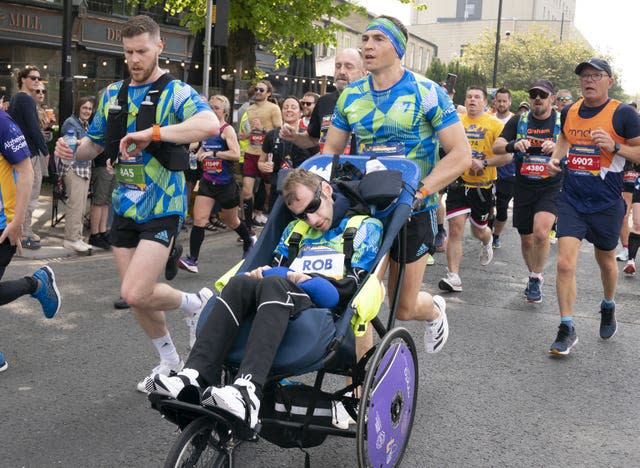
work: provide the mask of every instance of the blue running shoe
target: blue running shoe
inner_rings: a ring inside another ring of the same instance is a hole
[[[602,339],[608,339],[614,336],[617,331],[617,322],[615,316],[615,304],[612,308],[601,306],[600,315],[601,313],[601,319],[599,332]]]
[[[56,284],[54,272],[49,266],[44,266],[36,271],[33,276],[38,282],[38,287],[35,292],[30,295],[38,300],[42,307],[45,317],[50,318],[54,317],[59,310],[61,305],[61,296]]]
[[[561,356],[568,355],[573,346],[579,341],[574,327],[569,328],[569,326],[561,322],[555,342],[551,346],[549,350],[549,354]]]
[[[1,351],[0,354],[0,372],[1,372],[5,371],[8,367],[8,365],[4,357],[4,355]]]
[[[539,278],[529,278],[528,284],[526,290],[525,289],[527,302],[532,303],[541,303],[541,282]]]

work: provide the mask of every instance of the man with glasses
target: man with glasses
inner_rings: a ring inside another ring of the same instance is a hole
[[[306,131],[308,127],[312,113],[318,100],[319,96],[317,93],[311,92],[306,92],[300,102],[302,113],[302,119],[300,120],[299,127],[301,131]]]
[[[249,126],[249,133],[245,132],[241,128],[239,136],[239,140],[248,140],[249,143],[244,155],[244,161],[242,167],[242,192],[241,196],[243,203],[244,221],[251,234],[254,235],[253,224],[265,225],[267,219],[260,209],[256,209],[256,216],[254,220],[254,189],[257,177],[266,177],[258,170],[258,161],[260,157],[262,145],[268,132],[282,125],[282,118],[280,108],[268,100],[273,91],[272,84],[268,81],[264,80],[257,83],[255,87],[254,103],[249,106],[246,113]]]
[[[31,193],[24,220],[23,229],[22,247],[35,250],[40,248],[40,237],[32,231],[32,216],[39,199],[43,175],[42,170],[43,165],[41,158],[48,157],[49,153],[43,133],[42,133],[35,100],[36,92],[40,88],[41,78],[39,70],[35,67],[27,67],[20,71],[17,78],[19,90],[11,99],[8,112],[24,134],[29,149],[34,175]]]
[[[567,355],[578,340],[573,321],[573,309],[576,298],[576,271],[581,242],[584,238],[593,244],[595,257],[599,267],[604,296],[600,306],[601,319],[599,333],[602,339],[612,338],[617,330],[614,299],[618,276],[615,253],[625,209],[621,193],[623,185],[622,173],[625,161],[640,162],[640,122],[634,109],[608,96],[608,91],[615,83],[610,65],[603,59],[593,58],[577,65],[574,72],[578,75],[583,98],[561,111],[561,132],[549,163],[549,174],[553,176],[562,171],[564,176],[562,189],[557,198],[558,210],[557,234],[558,243],[556,287],[561,319],[557,335],[548,352],[553,355]]]
[[[506,154],[513,153],[516,166],[513,219],[513,224],[520,235],[522,254],[529,273],[525,296],[529,303],[541,303],[542,272],[550,250],[549,233],[554,223],[557,212],[556,198],[562,183],[562,174],[551,176],[548,170],[550,156],[554,149],[560,129],[560,113],[552,108],[555,98],[552,82],[545,79],[539,79],[529,89],[531,111],[515,116],[508,121],[493,147],[494,154]]]
[[[557,110],[562,110],[566,106],[570,105],[574,102],[571,91],[567,89],[559,89],[556,94],[556,106]]]
[[[345,267],[343,247],[343,234],[352,215],[369,211],[365,206],[349,201],[338,189],[316,175],[303,169],[295,169],[286,175],[283,187],[283,201],[294,216],[305,221],[310,227],[300,243],[298,254],[295,259],[289,257],[288,240],[298,222],[294,219],[285,229],[275,250],[271,264],[231,278],[215,301],[213,308],[202,328],[183,370],[173,378],[158,374],[146,379],[147,390],[175,397],[188,383],[204,389],[202,404],[225,409],[244,421],[252,428],[256,426],[262,391],[274,359],[290,320],[307,308],[344,306],[352,297],[362,280],[371,269],[382,240],[382,225],[378,219],[368,217],[360,224],[354,239],[350,269]],[[242,361],[233,385],[219,387],[222,363],[239,330],[240,324],[252,318],[253,322]]]

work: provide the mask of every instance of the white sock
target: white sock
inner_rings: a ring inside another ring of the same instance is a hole
[[[202,307],[202,302],[199,296],[195,293],[188,293],[182,292],[181,304],[179,308],[182,310],[186,317],[192,317],[196,313],[198,309]]]
[[[542,273],[540,272],[541,273],[530,272],[529,276],[531,277],[529,278],[535,278],[542,279]]]
[[[158,352],[160,356],[161,361],[165,362],[171,365],[178,365],[180,361],[180,358],[174,345],[172,341],[171,337],[168,332],[165,336],[158,338],[152,340],[152,341]]]

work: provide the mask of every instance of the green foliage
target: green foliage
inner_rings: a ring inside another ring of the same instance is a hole
[[[448,73],[452,73],[457,75],[457,79],[455,89],[456,93],[453,100],[457,104],[463,105],[464,103],[466,89],[470,86],[480,86],[486,88],[488,80],[485,75],[481,72],[477,66],[466,66],[457,61],[452,62],[445,64],[436,58],[431,63],[425,74],[429,78],[438,83],[445,81]]]
[[[551,80],[556,89],[569,88],[575,97],[580,96],[580,85],[574,70],[577,64],[594,56],[602,56],[583,42],[565,40],[560,44],[556,37],[545,28],[526,33],[515,33],[500,42],[497,79],[497,87],[505,86],[511,90],[528,90],[530,85],[537,79],[544,78]],[[466,48],[461,62],[468,66],[476,66],[485,76],[493,76],[495,45],[495,31],[486,30],[480,39]],[[608,94],[612,97],[624,100],[627,99],[617,81]],[[603,58],[610,60],[605,54]]]
[[[354,13],[366,14],[366,9],[350,2],[327,0],[231,0],[229,16],[229,53],[236,58],[241,58],[245,65],[245,69],[254,67],[255,61],[255,44],[260,43],[268,44],[268,48],[276,57],[275,69],[287,66],[289,58],[294,55],[299,57],[311,53],[308,44],[323,44],[328,45],[336,43],[335,33],[345,29],[336,20],[342,19]],[[146,5],[164,4],[165,10],[173,15],[182,14],[182,24],[190,28],[194,33],[205,27],[207,0],[146,0]],[[416,0],[399,0],[404,3],[412,3]],[[332,19],[324,21],[323,17]]]

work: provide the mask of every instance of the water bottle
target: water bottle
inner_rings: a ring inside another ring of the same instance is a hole
[[[70,147],[74,155],[77,149],[77,138],[74,130],[68,130],[63,137],[64,142]]]
[[[191,170],[196,170],[198,166],[197,164],[197,160],[196,155],[194,152],[190,152],[189,155],[189,166]]]

